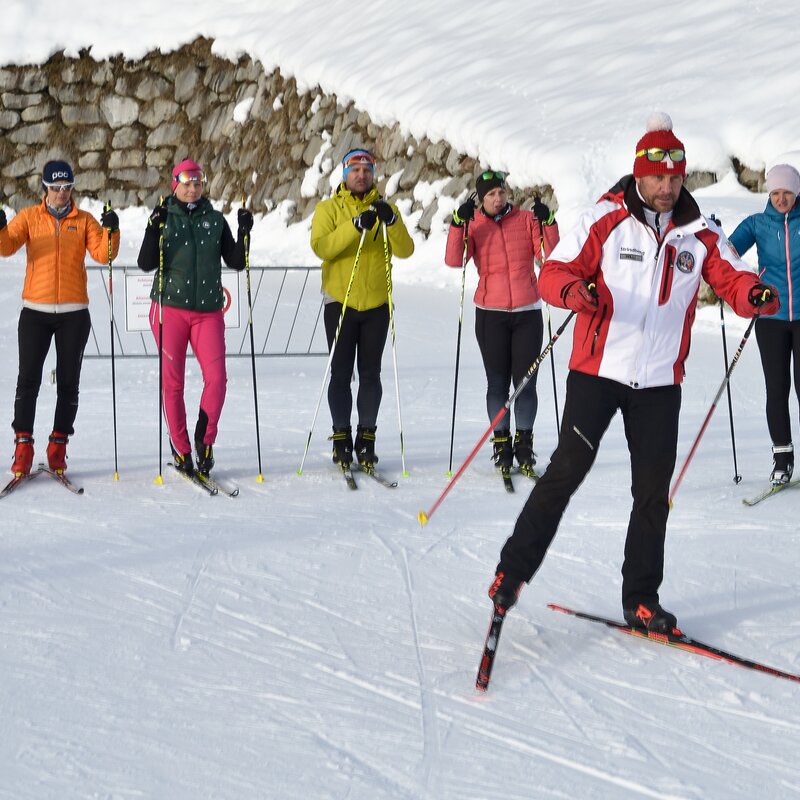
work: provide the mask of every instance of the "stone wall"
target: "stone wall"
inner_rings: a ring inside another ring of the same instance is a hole
[[[74,59],[56,53],[45,64],[0,67],[0,199],[17,209],[40,197],[41,167],[49,158],[66,158],[76,170],[78,194],[109,201],[116,207],[154,204],[160,195],[170,191],[169,174],[171,166],[189,155],[202,163],[210,177],[209,196],[225,201],[226,208],[245,195],[254,210],[268,211],[284,200],[287,222],[309,217],[319,197],[330,193],[329,175],[347,151],[356,145],[370,148],[379,160],[378,186],[394,199],[410,198],[416,211],[423,203],[412,196],[419,181],[443,181],[442,195],[456,196],[473,183],[475,175],[483,166],[441,141],[436,143],[403,134],[399,124],[389,127],[374,125],[366,113],[316,89],[300,92],[293,78],[284,78],[277,70],[267,75],[259,62],[243,55],[236,64],[212,54],[210,40],[199,39],[170,54],[152,52],[140,60],[126,60],[121,56],[96,62],[87,50]],[[513,191],[511,200],[526,207],[537,193],[547,204],[558,207],[550,186],[535,186]],[[427,232],[438,204],[427,192],[419,227]],[[690,187],[714,182],[716,175],[692,175]]]

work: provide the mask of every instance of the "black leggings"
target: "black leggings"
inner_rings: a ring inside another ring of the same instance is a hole
[[[328,390],[328,401],[334,429],[351,427],[352,396],[350,384],[354,366],[357,362],[359,385],[357,398],[358,424],[365,427],[376,427],[378,413],[382,397],[381,362],[389,325],[389,312],[388,304],[361,312],[351,308],[346,309],[331,365],[331,372]],[[337,302],[325,304],[324,320],[329,350],[332,346],[343,305]]]
[[[79,385],[83,354],[90,333],[91,323],[88,309],[62,313],[51,313],[22,308],[18,325],[19,367],[12,427],[17,432],[33,433],[37,399],[42,380],[43,366],[52,341],[55,336],[57,359],[56,363],[57,397],[54,419],[53,430],[71,436],[74,432],[73,426],[78,407]]]
[[[800,403],[800,321],[787,321],[759,318],[754,326],[760,353],[766,388],[766,413],[768,429],[773,445],[787,445],[792,442],[791,426],[789,408],[789,399],[793,375],[795,391]]]
[[[487,380],[486,404],[489,421],[493,420],[508,400],[512,378],[515,388],[520,384],[526,373],[541,351],[543,335],[542,313],[540,309],[512,312],[476,308],[475,326],[476,336],[482,356]],[[536,386],[537,371],[514,402],[514,414],[517,429],[532,430],[538,409]],[[510,430],[510,413],[499,424],[498,430]]]

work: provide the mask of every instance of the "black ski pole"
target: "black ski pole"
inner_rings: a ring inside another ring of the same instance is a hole
[[[464,222],[464,233],[460,299],[455,367],[453,402],[449,459],[447,475],[452,477],[452,470],[456,414],[457,394],[459,373],[461,340],[463,323],[463,315],[465,291],[465,279],[468,256],[469,218]],[[475,198],[477,193],[471,193],[470,200]]]
[[[114,480],[119,481],[118,466],[117,418],[116,401],[115,360],[115,345],[114,341],[115,333],[114,317],[112,268],[113,258],[112,233],[111,229],[106,229],[108,237],[108,281],[110,316],[110,333],[111,345],[110,349],[111,359],[112,394],[113,439],[114,445]],[[111,203],[107,200],[104,211],[111,211]]]
[[[550,359],[553,389],[553,394],[556,422],[556,434],[558,435],[560,428],[560,416],[557,391],[557,384],[554,357]],[[536,220],[539,222],[540,236],[541,260],[542,266],[546,259],[544,241],[544,227],[541,220]],[[552,329],[550,308],[548,303],[547,310],[547,324],[548,338],[552,338]]]
[[[734,473],[733,483],[738,484],[741,482],[742,478],[738,471],[734,424],[730,383],[727,383],[727,400],[728,404],[732,449],[734,468]],[[728,366],[728,357],[724,311],[724,301],[721,297],[719,300],[720,312],[720,321],[722,337],[725,372],[727,372]],[[720,228],[722,223],[712,213],[710,217]]]
[[[254,398],[255,420],[258,467],[257,482],[263,482],[259,424],[259,415],[257,393],[257,381],[253,321],[253,309],[251,291],[249,248],[250,243],[249,234],[245,234],[244,241],[244,247],[247,303],[248,303],[250,348]],[[245,208],[245,199],[242,197],[242,207]]]
[[[158,368],[159,374],[158,387],[159,401],[158,408],[159,412],[158,439],[158,474],[154,481],[158,484],[163,484],[162,467],[163,409],[163,283],[164,261],[164,232],[165,222],[160,223],[159,246],[158,285]],[[164,196],[159,198],[159,206],[164,204]]]

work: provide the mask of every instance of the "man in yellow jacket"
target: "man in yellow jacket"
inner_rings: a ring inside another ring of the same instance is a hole
[[[27,265],[22,295],[23,305],[18,324],[19,368],[14,409],[15,453],[12,471],[16,476],[30,474],[34,452],[33,430],[36,406],[45,358],[55,336],[57,359],[57,397],[53,429],[47,449],[48,467],[62,473],[66,468],[66,447],[77,414],[81,363],[91,327],[85,258],[87,251],[95,261],[102,263],[117,254],[120,240],[118,216],[109,209],[102,214],[102,227],[88,212],[78,209],[73,199],[74,173],[66,161],[55,160],[45,164],[42,180],[44,196],[40,204],[22,209],[8,224],[5,212],[0,207],[0,256],[10,256],[25,245]]]
[[[333,427],[333,461],[344,467],[350,467],[354,445],[351,424],[352,398],[350,380],[356,363],[359,379],[357,401],[358,423],[355,447],[359,463],[368,468],[379,461],[375,453],[375,435],[382,390],[380,375],[382,355],[389,325],[387,269],[391,270],[391,255],[406,259],[413,253],[414,245],[396,207],[383,200],[374,186],[375,158],[365,149],[354,149],[343,158],[343,180],[331,198],[318,203],[312,220],[311,247],[322,260],[322,289],[325,300],[324,319],[329,349],[333,349],[328,397]],[[383,237],[384,229],[387,236],[389,263],[387,268]]]

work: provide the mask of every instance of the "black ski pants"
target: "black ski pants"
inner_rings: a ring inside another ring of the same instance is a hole
[[[766,386],[766,414],[768,429],[773,445],[787,445],[792,442],[789,402],[792,380],[794,380],[795,392],[800,403],[800,321],[789,321],[760,318],[756,321],[755,329]]]
[[[538,309],[514,312],[476,308],[475,327],[476,335],[483,361],[487,380],[486,404],[489,420],[493,420],[508,400],[512,378],[515,389],[522,381],[529,368],[541,352],[543,333],[542,310]],[[538,399],[536,389],[537,369],[524,389],[515,400],[514,409],[516,429],[532,431],[538,408]],[[510,413],[499,424],[498,431],[510,429]]]
[[[358,425],[375,428],[382,396],[381,365],[389,324],[389,304],[384,305],[363,312],[347,307],[331,363],[331,371],[328,389],[328,400],[333,427],[337,429],[350,427],[353,400],[350,384],[355,364],[357,366],[359,386],[357,397]],[[325,305],[324,316],[329,352],[333,344],[342,309],[341,303],[332,302]]]
[[[664,543],[668,511],[669,483],[675,466],[681,393],[680,385],[636,390],[615,381],[572,371],[568,374],[565,406],[558,445],[545,472],[533,489],[518,519],[513,533],[503,547],[498,569],[529,582],[541,564],[570,500],[594,462],[601,439],[617,411],[621,411],[631,462],[633,507],[629,519],[622,571],[622,600],[624,608],[635,607],[640,602],[658,602],[658,590],[663,578]]]
[[[23,308],[20,315],[18,327],[19,369],[15,399],[13,429],[17,432],[33,432],[37,400],[42,380],[43,366],[53,338],[55,337],[57,394],[53,430],[72,436],[78,408],[79,386],[83,355],[91,327],[90,315],[88,309],[62,313],[52,313]]]

